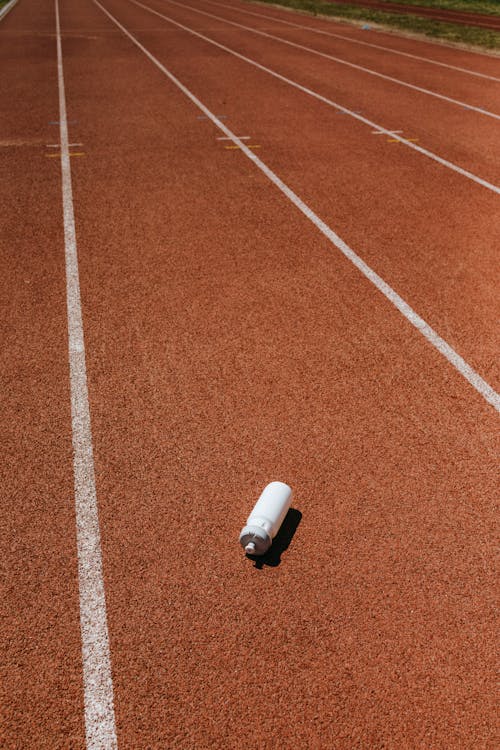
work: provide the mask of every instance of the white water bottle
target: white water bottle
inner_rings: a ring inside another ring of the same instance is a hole
[[[245,526],[240,533],[240,542],[247,554],[256,555],[262,555],[268,550],[288,511],[291,503],[292,491],[288,485],[282,482],[275,481],[266,486],[248,518]]]

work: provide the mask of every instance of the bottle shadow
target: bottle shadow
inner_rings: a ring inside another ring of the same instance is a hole
[[[266,565],[272,567],[277,567],[281,562],[281,555],[289,546],[302,519],[302,514],[298,509],[290,508],[269,550],[263,555],[258,556],[248,554],[245,556],[255,562],[254,568],[261,569]]]

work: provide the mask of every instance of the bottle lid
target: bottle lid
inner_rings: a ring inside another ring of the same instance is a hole
[[[271,545],[272,541],[271,537],[267,534],[265,530],[260,527],[251,525],[247,525],[242,530],[240,534],[240,543],[247,554],[257,555],[264,555]],[[251,546],[252,551],[246,548]]]

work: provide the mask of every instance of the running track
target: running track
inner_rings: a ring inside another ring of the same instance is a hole
[[[234,2],[143,0],[159,16],[127,0],[21,0],[0,24],[3,204],[2,263],[2,579],[2,748],[32,748],[497,748],[494,707],[494,562],[498,365],[496,274],[499,224],[499,63],[495,58]],[[240,527],[263,486],[275,478],[291,483],[302,519],[278,566],[255,567],[236,544]],[[345,243],[370,268],[369,279],[344,253]],[[386,79],[303,49],[307,47],[385,75]],[[247,26],[302,46],[294,46],[240,27]],[[75,222],[80,294],[73,259]],[[441,94],[440,98],[387,78]],[[91,425],[86,421],[86,378]]]

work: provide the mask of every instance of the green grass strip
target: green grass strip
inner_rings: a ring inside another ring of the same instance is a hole
[[[385,2],[392,3],[448,10],[460,11],[490,15],[500,15],[500,0],[408,0],[385,0]]]

